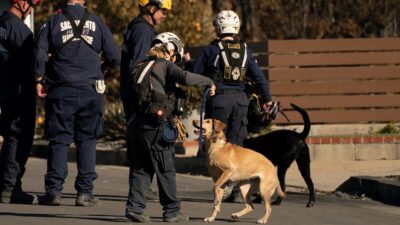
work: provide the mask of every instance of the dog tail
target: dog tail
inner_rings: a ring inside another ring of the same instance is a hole
[[[291,104],[292,108],[299,112],[301,115],[303,119],[304,123],[304,128],[302,132],[298,134],[300,135],[300,136],[304,141],[308,135],[310,131],[311,125],[311,123],[307,112],[303,109],[296,105],[292,103]]]

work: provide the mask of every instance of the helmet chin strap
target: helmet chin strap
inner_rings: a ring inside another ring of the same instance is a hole
[[[29,11],[31,6],[30,6],[25,10],[23,10],[23,9],[19,2],[17,3],[18,7],[19,8],[17,8],[21,14],[21,20],[25,20],[27,16],[27,12]]]
[[[160,10],[157,6],[153,5],[151,6],[153,6],[157,9],[152,13],[150,10],[150,8],[148,8],[149,13],[151,17],[153,24],[153,26],[156,26],[157,24],[155,19],[154,18],[155,13],[159,10]],[[150,5],[149,7],[151,7]]]
[[[154,15],[157,11],[159,9],[156,10],[152,13],[150,13],[153,24],[153,26],[154,26],[158,25],[156,24],[156,20],[154,19]]]

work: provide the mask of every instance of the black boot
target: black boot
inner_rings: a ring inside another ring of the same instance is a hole
[[[130,211],[126,211],[126,212],[125,216],[133,222],[149,223],[150,221],[150,217],[148,215],[141,213],[137,213]]]
[[[76,199],[75,205],[78,206],[97,206],[99,202],[98,198],[97,198],[91,193],[78,193]]]
[[[52,195],[47,193],[43,196],[39,196],[38,200],[40,205],[58,206],[62,205],[61,204],[61,196],[56,195]]]
[[[164,217],[163,220],[165,222],[173,223],[176,222],[185,222],[189,221],[189,216],[185,214],[181,213],[179,213],[174,217]]]
[[[1,196],[0,202],[2,203],[9,204],[9,203],[14,204],[38,204],[38,199],[36,195],[32,195],[27,193],[20,189],[14,189],[14,191],[5,191],[7,190],[2,191],[0,196]]]

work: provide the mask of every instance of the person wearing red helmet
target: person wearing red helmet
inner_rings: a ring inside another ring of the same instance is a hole
[[[31,12],[32,8],[41,3],[41,0],[10,0],[10,4],[12,5],[12,8],[16,9],[20,15],[21,19],[24,20]]]
[[[33,75],[28,65],[31,61],[31,57],[33,52],[34,41],[32,32],[23,21],[31,12],[32,8],[41,2],[40,1],[26,0],[10,0],[11,7],[0,16],[0,120],[0,135],[2,135],[4,140],[1,147],[0,168],[0,203],[18,203],[33,204],[37,203],[37,197],[26,193],[22,189],[22,184],[21,179],[26,171],[25,166],[31,151],[34,133],[36,111],[35,94],[35,87]]]

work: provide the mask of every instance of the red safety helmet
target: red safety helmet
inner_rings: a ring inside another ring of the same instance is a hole
[[[40,1],[42,0],[22,0],[23,1],[27,1],[29,4],[30,5],[33,7],[34,7],[42,2]],[[18,1],[22,1],[20,0],[10,0],[10,4],[14,4],[20,2]]]

